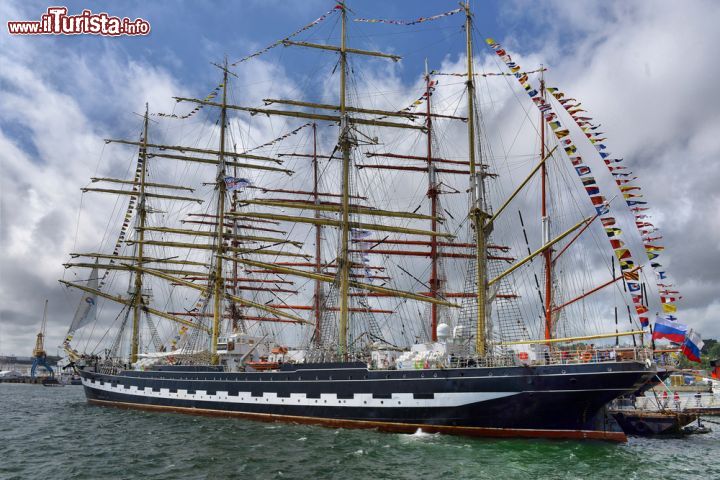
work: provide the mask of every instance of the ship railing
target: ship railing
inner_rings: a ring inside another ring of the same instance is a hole
[[[501,355],[473,356],[451,357],[449,363],[449,368],[489,367],[509,367],[518,365],[513,355],[509,354],[503,354]]]
[[[521,352],[515,355],[519,362],[537,365],[574,364],[599,363],[613,363],[627,361],[639,361],[643,362],[652,361],[652,352],[648,349],[644,347],[612,347],[587,345],[570,349],[558,349],[550,350],[537,354],[535,359],[531,360]]]
[[[667,394],[660,393],[656,390],[645,393],[645,396],[636,397],[633,408],[651,411],[665,411],[669,410],[682,412],[685,411],[700,413],[704,410],[710,411],[720,409],[720,395],[709,392],[688,392],[676,393],[670,390],[666,390]]]
[[[644,347],[607,347],[603,346],[595,347],[589,345],[572,348],[554,349],[532,355],[527,352],[507,352],[491,354],[483,357],[466,357],[451,359],[450,366],[455,367],[480,366],[492,367],[497,366],[529,366],[552,365],[584,364],[591,363],[613,363],[627,361],[638,361],[645,362],[652,361],[652,351]]]
[[[643,347],[604,347],[592,348],[588,346],[571,349],[562,349],[548,350],[532,357],[526,352],[507,352],[489,354],[484,356],[470,355],[451,355],[446,365],[442,362],[417,362],[422,365],[415,368],[437,368],[501,367],[524,366],[560,365],[599,363],[614,363],[626,361],[640,361],[646,363],[652,360],[652,351]]]
[[[320,350],[318,349],[307,353],[303,363],[312,363],[335,362],[357,362],[370,363],[369,354],[353,352],[343,356],[339,355],[334,351]]]
[[[676,396],[674,391],[667,390],[668,394],[650,391],[643,396],[636,397],[632,399],[625,398],[616,400],[613,404],[613,408],[622,409],[639,409],[649,411],[673,411],[701,413],[704,409],[709,411],[720,409],[720,395],[709,392],[684,392],[680,393]]]

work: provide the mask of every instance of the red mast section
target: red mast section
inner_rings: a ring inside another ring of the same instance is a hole
[[[550,248],[543,252],[545,267],[545,292],[544,296],[545,322],[545,339],[552,339],[552,316],[553,312],[552,305],[552,249]],[[542,195],[541,216],[543,241],[543,245],[547,244],[550,240],[550,223],[547,210],[547,171],[546,162],[543,162],[541,169],[541,185]],[[545,159],[545,122],[541,112],[540,116],[541,138],[541,159]],[[542,76],[540,84],[542,98],[545,99],[545,83]]]
[[[431,231],[437,231],[438,192],[437,190],[436,173],[432,155],[432,127],[431,104],[431,77],[428,70],[426,60],[425,70],[426,92],[426,100],[427,154],[428,176],[428,190],[427,195],[430,199],[431,203]],[[438,242],[436,236],[431,236],[430,243],[431,273],[429,282],[430,290],[430,296],[437,299],[441,283],[438,273]],[[431,303],[431,341],[437,342],[437,329],[439,313],[437,304]]]

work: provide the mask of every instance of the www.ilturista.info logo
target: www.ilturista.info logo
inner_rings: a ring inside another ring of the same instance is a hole
[[[130,36],[141,35],[148,35],[151,29],[149,22],[141,18],[131,20],[127,17],[123,18],[111,16],[104,12],[95,14],[86,8],[80,15],[67,15],[68,11],[66,7],[57,6],[48,8],[46,13],[42,15],[40,21],[7,21],[8,33],[15,35],[71,35],[88,34],[108,36],[117,36],[126,35]]]

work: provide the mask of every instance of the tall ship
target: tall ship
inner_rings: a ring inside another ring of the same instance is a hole
[[[631,214],[625,181],[616,197],[603,197],[589,165],[604,159],[596,126],[580,118],[555,88],[545,87],[545,67],[525,71],[492,39],[478,42],[469,5],[409,22],[359,18],[341,1],[329,12],[261,51],[232,63],[217,63],[219,83],[203,98],[177,97],[177,112],[153,114],[146,108],[138,138],[105,140],[119,154],[132,152],[132,162],[107,169],[127,171],[126,177],[93,177],[82,195],[114,194],[118,200],[98,249],[71,253],[67,265],[79,280],[60,282],[83,293],[64,346],[82,380],[88,402],[99,405],[402,432],[424,431],[477,436],[625,440],[625,435],[605,409],[609,401],[637,390],[656,374],[642,314],[648,311],[642,263],[634,262],[616,223],[615,210]],[[392,100],[362,73],[364,65],[400,61],[400,55],[360,49],[348,42],[348,28],[403,28],[425,22],[454,22],[465,46],[462,71],[425,70],[415,86]],[[295,96],[303,90],[274,84],[287,98],[242,99],[249,77],[242,69],[278,48],[286,55],[309,53],[327,63],[305,82],[325,85],[315,101]],[[533,153],[499,155],[487,121],[495,80],[513,89],[531,128],[519,129]],[[497,70],[477,72],[473,49],[479,45],[494,56]],[[610,289],[627,309],[627,319],[605,301],[592,302]],[[320,30],[339,44],[304,41]],[[593,261],[608,265],[607,271],[593,272]]]

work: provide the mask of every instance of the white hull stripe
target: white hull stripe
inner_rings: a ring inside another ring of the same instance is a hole
[[[115,393],[121,395],[128,395],[161,399],[228,403],[233,404],[291,405],[310,406],[361,407],[396,408],[422,407],[426,408],[449,407],[456,407],[516,395],[518,392],[443,392],[435,393],[433,399],[414,399],[412,393],[393,393],[391,398],[373,398],[372,394],[366,393],[355,393],[352,398],[344,399],[338,399],[336,394],[321,394],[319,398],[307,398],[306,394],[291,393],[289,397],[278,397],[275,392],[264,392],[262,397],[252,396],[250,392],[240,392],[236,395],[229,395],[228,392],[219,391],[212,395],[208,395],[206,391],[197,390],[192,395],[185,390],[179,388],[177,392],[171,392],[166,388],[162,388],[158,391],[154,391],[149,387],[141,389],[135,386],[125,387],[119,384],[114,386],[106,382],[102,386],[99,382],[93,383],[87,379],[83,379],[83,385],[92,389]]]

